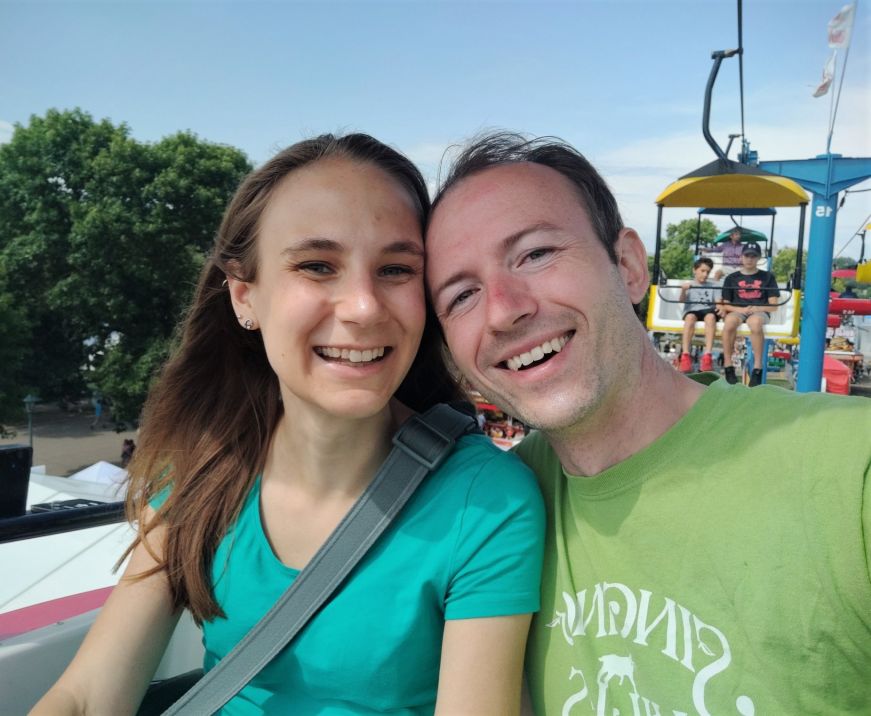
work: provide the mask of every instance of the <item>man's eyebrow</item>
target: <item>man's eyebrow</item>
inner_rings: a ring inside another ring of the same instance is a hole
[[[554,231],[559,228],[548,222],[539,222],[520,230],[503,238],[499,243],[500,248],[504,253],[508,251],[524,238],[530,234],[542,231]],[[473,276],[472,272],[464,269],[461,269],[451,275],[432,290],[431,294],[434,298],[443,291],[453,284],[463,281]]]

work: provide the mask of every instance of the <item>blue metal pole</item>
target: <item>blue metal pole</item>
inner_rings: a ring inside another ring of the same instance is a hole
[[[831,280],[831,265],[833,254],[838,197],[836,193],[828,198],[814,193],[812,207],[812,218],[808,248],[808,262],[800,334],[799,372],[796,387],[796,392],[811,392],[820,390]]]
[[[773,342],[771,338],[765,338],[763,346],[762,375],[762,382],[763,384],[767,383],[768,366],[771,352],[771,346]]]
[[[752,342],[748,336],[744,340],[745,350],[744,359],[743,376],[742,374],[743,382],[746,385],[755,363],[755,356],[752,345]]]

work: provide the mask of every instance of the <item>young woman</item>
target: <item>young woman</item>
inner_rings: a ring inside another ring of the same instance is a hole
[[[461,396],[442,360],[440,335],[424,294],[422,230],[430,207],[424,180],[407,158],[364,134],[324,136],[292,145],[247,177],[229,205],[182,331],[179,349],[166,366],[146,405],[140,443],[132,461],[128,505],[140,528],[128,568],[69,668],[33,711],[37,713],[134,713],[183,607],[203,625],[206,670],[219,661],[280,596],[364,490],[390,449],[392,435],[409,414]],[[519,708],[522,659],[530,613],[537,609],[544,515],[532,475],[514,458],[494,448],[483,436],[466,436],[417,492],[339,592],[295,640],[223,709],[227,714],[452,714],[512,714]]]

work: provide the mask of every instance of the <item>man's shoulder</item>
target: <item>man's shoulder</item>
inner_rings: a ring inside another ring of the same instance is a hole
[[[833,430],[844,429],[846,435],[855,435],[871,433],[871,400],[855,396],[843,396],[817,392],[799,393],[778,386],[764,385],[749,389],[742,386],[728,386],[717,380],[717,388],[727,390],[730,398],[729,402],[721,404],[723,409],[741,418],[746,425],[756,424],[760,419],[789,425],[791,431],[795,434],[818,430],[827,432]]]
[[[523,439],[513,450],[523,461],[527,465],[536,473],[540,480],[545,479],[550,475],[561,471],[561,466],[558,458],[545,435],[539,431],[534,430]]]

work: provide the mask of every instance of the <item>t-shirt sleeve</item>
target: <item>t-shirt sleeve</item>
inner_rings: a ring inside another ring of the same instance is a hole
[[[766,282],[766,296],[767,302],[773,297],[779,299],[780,297],[780,291],[775,276],[769,271]]]
[[[734,284],[728,275],[724,280],[721,294],[724,301],[731,304],[734,300]]]
[[[469,486],[463,515],[459,525],[453,553],[451,574],[445,601],[445,619],[461,619],[500,616],[536,612],[540,605],[540,586],[544,533],[544,510],[541,495],[532,472],[512,453],[498,452],[482,462]]]
[[[148,503],[149,505],[155,512],[159,510],[161,506],[165,503],[169,496],[171,491],[171,485],[167,485],[150,499]]]
[[[869,462],[865,475],[863,487],[862,525],[864,538],[864,544],[866,572],[869,578],[869,583],[871,583],[871,462]]]

